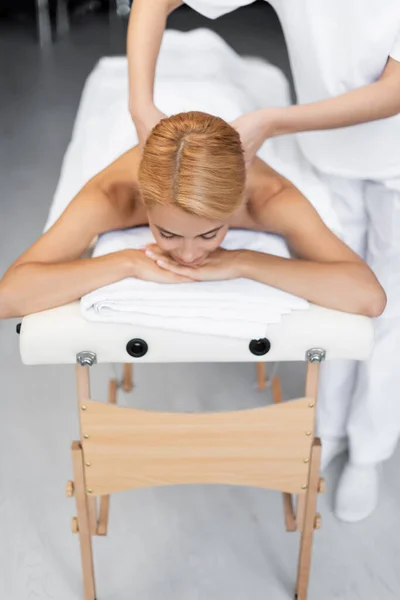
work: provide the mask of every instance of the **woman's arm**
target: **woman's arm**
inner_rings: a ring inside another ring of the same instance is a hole
[[[269,177],[268,188],[272,195],[257,207],[255,214],[258,225],[268,232],[284,236],[297,258],[288,259],[246,250],[228,251],[220,249],[212,253],[201,267],[181,267],[155,246],[149,246],[147,253],[159,266],[176,274],[188,277],[196,281],[211,281],[244,277],[270,285],[324,307],[372,317],[380,316],[386,306],[386,295],[373,273],[363,260],[334,235],[325,225],[313,207],[298,190],[282,177]]]
[[[390,117],[400,113],[400,62],[389,58],[385,69],[381,77],[375,82],[332,98],[317,102],[286,107],[260,109],[249,113],[240,117],[231,123],[240,133],[245,150],[247,163],[249,164],[262,144],[267,138],[285,134],[308,131],[336,129]]]
[[[83,295],[101,287],[133,275],[133,262],[128,255],[118,252],[93,259],[85,259],[60,263],[31,262],[23,263],[9,270],[0,282],[0,319],[19,317],[44,310],[57,307],[81,298]]]
[[[128,29],[127,48],[129,79],[129,108],[137,129],[141,147],[151,130],[163,115],[154,105],[153,96],[154,81],[156,64],[168,15],[179,6],[183,4],[183,0],[134,0],[131,11]]]
[[[159,269],[140,251],[129,250],[117,252],[101,257],[85,259],[80,258],[96,236],[103,232],[137,225],[135,206],[135,174],[138,162],[138,149],[134,148],[119,158],[84,186],[54,225],[14,262],[0,281],[0,319],[17,317],[59,306],[77,299],[98,288],[131,276],[154,281],[173,283],[184,281],[182,277],[172,276]]]
[[[341,311],[373,317],[377,317],[383,312],[386,302],[385,295],[372,273],[368,273],[362,265],[349,261],[325,263],[295,259],[287,259],[250,251],[244,251],[238,262],[238,270],[239,276],[246,277],[272,286],[307,300],[314,304]]]
[[[94,181],[82,189],[55,224],[32,245],[8,270],[0,281],[0,319],[21,316],[60,305],[78,299],[84,294],[97,288],[128,276],[129,263],[126,257],[118,253],[94,259],[79,259],[98,234],[114,226],[121,226],[120,220],[108,197]]]
[[[241,252],[237,262],[240,275],[268,284],[303,298],[315,304],[341,311],[375,317],[382,313],[386,304],[386,295],[372,271],[364,261],[338,238],[324,223],[314,208],[294,186],[285,183],[277,194],[265,202],[259,213],[260,223],[265,225],[266,230],[284,236],[296,258],[288,259],[247,251]]]

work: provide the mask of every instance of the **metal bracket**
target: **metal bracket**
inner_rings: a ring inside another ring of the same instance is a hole
[[[80,351],[76,356],[76,360],[79,365],[84,366],[91,366],[97,363],[97,354],[91,351]]]
[[[319,363],[326,359],[326,352],[324,349],[318,348],[312,348],[306,352],[306,360],[311,363]]]

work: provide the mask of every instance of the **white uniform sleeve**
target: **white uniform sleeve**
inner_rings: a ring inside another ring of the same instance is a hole
[[[397,35],[395,39],[394,43],[390,52],[390,57],[400,62],[400,28]]]
[[[216,19],[221,16],[235,10],[240,7],[248,5],[254,2],[254,0],[184,0],[185,3],[193,9],[204,16],[211,19]]]

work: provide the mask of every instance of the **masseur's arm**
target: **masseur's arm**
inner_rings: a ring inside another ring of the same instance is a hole
[[[266,138],[273,137],[279,135],[306,131],[335,129],[391,117],[400,113],[400,62],[389,58],[385,69],[380,78],[375,82],[335,97],[317,102],[286,107],[260,109],[247,114],[231,123],[240,133],[246,153],[246,159],[248,163],[252,160],[256,152]]]
[[[265,202],[265,209],[260,211],[259,221],[267,230],[284,236],[296,258],[287,259],[250,251],[243,251],[238,260],[240,275],[265,283],[306,299],[315,304],[329,308],[374,317],[379,316],[384,310],[386,303],[385,293],[373,273],[365,262],[328,229],[314,208],[295,187],[289,184],[283,186],[282,190]]]
[[[357,89],[323,101],[283,108],[276,121],[276,133],[290,133],[303,131],[339,128],[390,117],[400,113],[400,62],[390,58],[381,77],[375,82]]]
[[[137,129],[141,146],[143,145],[149,133],[163,115],[154,105],[153,96],[154,81],[156,64],[168,15],[179,6],[183,4],[183,0],[134,0],[131,11],[128,29],[127,46],[129,77],[129,108]]]

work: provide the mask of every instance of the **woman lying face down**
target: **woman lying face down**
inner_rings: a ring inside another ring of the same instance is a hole
[[[370,268],[336,236],[325,225],[313,207],[296,187],[257,157],[246,173],[239,134],[221,118],[198,112],[188,112],[166,118],[156,125],[146,143],[142,157],[138,147],[132,148],[89,181],[75,197],[54,225],[11,266],[0,282],[0,318],[16,317],[58,306],[78,299],[88,292],[127,277],[134,277],[161,283],[183,283],[193,281],[220,280],[245,277],[276,287],[324,307],[375,317],[383,312],[386,301],[385,293]],[[93,239],[102,232],[149,225],[157,243],[141,250],[125,250],[94,258],[82,258]],[[219,247],[230,227],[270,232],[284,237],[296,258],[288,259],[248,250],[225,250]]]
[[[246,210],[246,177],[242,149],[239,137],[235,130],[221,119],[201,113],[184,113],[162,121],[153,129],[145,145],[139,171],[139,180],[142,199],[146,207],[149,224],[157,244],[161,250],[178,264],[189,266],[197,266],[204,263],[208,256],[220,246],[233,219],[243,217]]]

